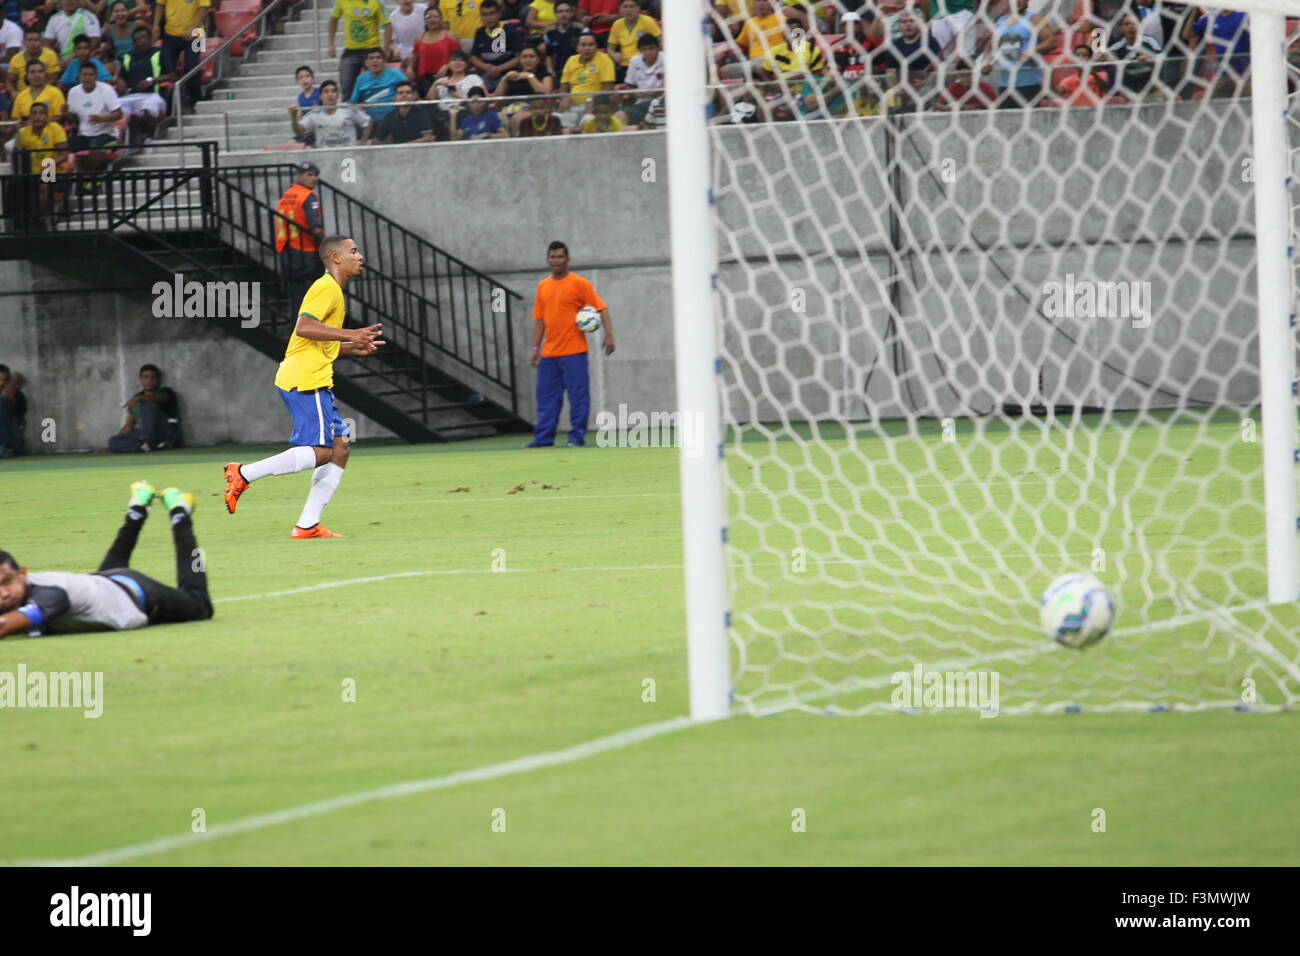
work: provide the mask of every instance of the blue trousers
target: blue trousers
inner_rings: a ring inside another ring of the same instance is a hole
[[[571,423],[569,437],[570,443],[582,443],[585,437],[590,406],[588,379],[588,354],[584,352],[565,356],[541,358],[538,367],[536,390],[537,412],[533,442],[540,445],[554,444],[565,392],[569,398]]]

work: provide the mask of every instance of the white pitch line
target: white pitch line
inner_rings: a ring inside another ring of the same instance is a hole
[[[460,785],[487,781],[578,761],[693,726],[695,722],[686,716],[641,726],[584,742],[561,750],[547,752],[427,779],[400,783],[326,799],[214,825],[205,832],[173,835],[111,849],[72,859],[36,861],[20,865],[74,867],[102,866],[198,845],[215,839],[259,830],[367,803],[450,788]]]

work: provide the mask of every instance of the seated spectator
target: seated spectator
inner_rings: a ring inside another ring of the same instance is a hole
[[[1017,108],[1035,106],[1043,93],[1043,54],[1056,48],[1058,31],[1045,17],[1028,12],[1029,0],[1012,0],[1013,10],[996,20],[995,30],[989,39],[989,45],[996,47],[997,82],[1000,108]],[[990,72],[994,65],[986,61],[981,68],[983,72]]]
[[[597,95],[592,99],[591,114],[585,117],[579,126],[577,132],[581,134],[598,133],[614,133],[623,131],[625,125],[615,115],[614,105],[609,96],[603,95]]]
[[[561,75],[570,57],[577,54],[577,44],[584,31],[582,26],[573,22],[578,8],[572,0],[557,0],[555,7],[556,24],[543,34],[543,49],[548,68],[553,75]]]
[[[1120,23],[1120,39],[1108,49],[1109,58],[1117,62],[1118,83],[1120,90],[1135,99],[1147,97],[1164,99],[1160,90],[1150,88],[1161,53],[1161,45],[1149,35],[1140,32],[1140,22],[1134,13],[1126,13]]]
[[[439,7],[445,22],[467,56],[472,47],[476,32],[482,25],[481,9],[477,0],[439,0]]]
[[[533,0],[524,8],[523,19],[524,25],[530,38],[540,38],[557,23],[556,4],[550,0]]]
[[[1189,18],[1183,29],[1183,39],[1190,52],[1203,43],[1217,56],[1214,75],[1209,93],[1211,97],[1249,96],[1251,89],[1249,73],[1250,65],[1250,40],[1247,14],[1240,11],[1222,11],[1212,10],[1193,20]]]
[[[614,62],[618,71],[617,81],[623,82],[625,72],[630,62],[639,53],[639,40],[646,35],[661,36],[662,32],[655,20],[643,12],[640,0],[620,0],[620,18],[614,22],[610,30],[607,51]]]
[[[609,33],[619,14],[620,0],[579,0],[579,20],[586,30],[590,32],[596,40],[598,49],[604,51],[607,47]]]
[[[937,41],[925,33],[919,16],[909,7],[902,10],[899,15],[899,25],[900,33],[898,37],[888,36],[874,54],[874,61],[880,69],[897,71],[897,80],[893,90],[902,105],[914,107],[919,103],[921,89],[941,60],[941,50]]]
[[[46,103],[49,109],[49,119],[53,122],[62,122],[65,115],[66,103],[64,95],[57,87],[46,82],[46,74],[43,62],[37,61],[28,63],[26,67],[27,86],[15,97],[12,115],[14,120],[25,121],[34,103],[41,102]]]
[[[47,77],[57,75],[61,61],[55,52],[43,44],[40,28],[32,26],[26,29],[23,40],[23,49],[9,60],[5,81],[11,99],[16,100],[17,95],[27,87],[27,66],[32,62],[39,62],[44,66]]]
[[[122,57],[115,89],[123,113],[128,119],[129,143],[150,143],[159,124],[167,112],[167,104],[161,92],[162,84],[174,81],[174,74],[164,72],[161,47],[152,46],[152,33],[148,27],[136,25],[133,35],[134,48]]]
[[[109,438],[109,448],[101,450],[117,453],[146,452],[176,448],[181,445],[179,398],[170,387],[162,386],[162,374],[156,365],[146,364],[140,369],[139,376],[141,390],[133,395],[124,405],[128,413],[126,421],[118,433]]]
[[[766,58],[772,49],[785,43],[785,19],[782,13],[774,9],[772,0],[753,0],[753,15],[746,19],[736,39],[736,43],[747,58],[747,62],[726,64],[721,71],[725,78],[747,78]]]
[[[954,71],[947,74],[952,81],[948,86],[939,93],[932,105],[935,110],[946,111],[980,110],[993,108],[997,98],[997,91],[991,84],[977,78],[968,61],[960,60],[954,64]]]
[[[304,115],[320,105],[320,90],[315,84],[314,72],[308,65],[302,65],[295,72],[295,80],[300,88],[296,104],[289,107],[291,117]],[[305,132],[294,136],[295,141],[311,146],[315,145],[314,133]]]
[[[60,0],[61,9],[49,18],[43,36],[60,59],[61,66],[66,66],[67,62],[74,54],[74,42],[77,37],[84,35],[93,39],[99,38],[101,34],[99,19],[92,11],[82,8],[81,0]]]
[[[470,90],[467,97],[467,106],[453,106],[451,111],[453,140],[485,140],[491,138],[504,138],[508,135],[506,127],[498,113],[488,109],[482,86]]]
[[[0,67],[7,65],[11,58],[22,50],[24,33],[20,24],[8,19],[2,19],[0,23]]]
[[[412,0],[401,0],[401,2],[389,12],[389,19],[391,23],[393,43],[397,49],[400,60],[405,61],[412,55],[414,43],[424,30],[424,15],[430,7],[424,2],[417,3]]]
[[[520,53],[518,68],[503,74],[493,95],[499,97],[514,97],[550,94],[553,90],[553,78],[546,68],[537,49],[527,45]],[[519,100],[508,104],[503,112],[505,116],[512,117],[517,113],[526,113],[530,108],[531,100]]]
[[[100,53],[101,58],[107,61],[119,60],[134,48],[133,30],[139,25],[130,15],[130,8],[125,0],[113,0],[102,38]]]
[[[69,148],[73,153],[82,152],[86,154],[79,158],[79,167],[88,171],[97,171],[107,166],[112,160],[111,150],[119,145],[115,125],[124,115],[114,87],[98,80],[95,66],[87,62],[80,68],[80,84],[68,92],[67,115],[78,122],[78,132],[69,140]]]
[[[652,34],[645,34],[639,39],[638,52],[629,62],[624,82],[615,85],[615,89],[633,89],[643,91],[662,91],[664,79],[664,63],[660,48],[660,38]],[[649,129],[653,125],[646,120],[651,106],[658,94],[652,93],[648,95],[624,97],[621,109],[615,114],[626,128]]]
[[[409,81],[404,81],[397,86],[396,94],[398,106],[379,123],[375,133],[374,142],[378,144],[400,144],[412,142],[433,142],[438,139],[433,111],[436,107],[415,104],[418,97],[414,85]],[[445,129],[441,138],[448,139],[449,135]]]
[[[503,74],[518,68],[518,55],[525,45],[524,36],[516,26],[501,24],[500,6],[497,0],[483,0],[481,6],[482,26],[476,31],[470,55],[470,66],[484,77],[485,85],[495,86]]]
[[[754,70],[756,77],[763,81],[783,80],[788,87],[801,82],[805,77],[822,73],[826,67],[826,59],[820,45],[810,39],[797,27],[788,27],[785,41],[771,48],[767,57]]]
[[[25,453],[25,433],[27,401],[22,391],[24,380],[22,373],[12,373],[7,365],[0,364],[0,458],[9,458]]]
[[[878,47],[881,41],[869,33],[868,26],[861,15],[855,12],[848,12],[841,17],[841,28],[844,32],[842,40],[832,48],[832,59],[838,71],[845,77],[858,77],[868,71],[871,51]],[[874,17],[873,13],[867,14]]]
[[[578,44],[578,53],[571,57],[565,66],[561,79],[560,92],[567,94],[566,112],[559,117],[567,129],[576,126],[592,94],[608,91],[613,86],[616,71],[612,59],[605,53],[598,50],[595,37],[590,33],[580,36]],[[577,112],[572,107],[580,107]]]
[[[768,118],[765,102],[746,86],[721,86],[716,89],[714,96],[706,109],[709,125],[747,125],[766,122]]]
[[[899,38],[901,32],[900,19],[903,13],[909,10],[924,23],[929,11],[932,0],[896,0],[891,4],[887,5],[883,3],[874,10],[869,6],[864,6],[859,12],[867,26],[867,33],[880,44],[888,37]]]
[[[65,172],[69,171],[68,154],[68,139],[62,123],[51,122],[49,106],[42,101],[32,105],[29,123],[18,131],[15,149],[29,151],[29,173],[40,174],[45,159],[54,159],[56,172]]]
[[[530,110],[525,113],[518,113],[511,117],[511,127],[513,135],[523,137],[535,137],[560,135],[565,131],[559,119],[553,112],[555,100],[549,97],[534,101]]]
[[[337,82],[328,79],[320,84],[321,106],[300,118],[295,111],[292,118],[294,134],[310,132],[314,135],[316,148],[349,147],[356,145],[366,145],[371,125],[370,120],[362,112],[346,106],[340,107],[339,102],[340,96]]]
[[[74,55],[59,78],[59,84],[65,95],[80,82],[81,67],[88,64],[95,68],[97,81],[112,85],[113,76],[102,61],[91,56],[92,46],[90,38],[83,35],[74,39]]]
[[[383,52],[379,50],[370,50],[366,56],[365,61],[366,70],[356,80],[351,98],[352,104],[367,104],[366,112],[371,122],[376,123],[387,117],[395,107],[389,106],[369,106],[369,104],[391,103],[395,101],[395,92],[398,84],[407,82],[406,76],[399,70],[386,66]]]
[[[479,75],[468,72],[468,56],[462,51],[454,51],[437,79],[435,89],[436,99],[465,99],[474,88],[485,89],[483,79]]]
[[[407,76],[414,81],[418,93],[421,98],[428,98],[437,76],[447,64],[452,54],[461,50],[459,42],[447,27],[440,10],[435,6],[430,6],[424,13],[424,31],[414,43],[412,53],[405,65]]]

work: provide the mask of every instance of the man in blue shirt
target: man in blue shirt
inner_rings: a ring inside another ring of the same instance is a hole
[[[505,138],[508,133],[498,113],[487,109],[487,105],[482,87],[475,87],[468,92],[468,108],[453,107],[454,133],[454,140],[477,140],[491,138]]]
[[[1216,68],[1217,76],[1209,95],[1213,97],[1250,96],[1250,39],[1247,13],[1239,11],[1213,11],[1193,21],[1189,18],[1183,29],[1183,38],[1189,49],[1195,49],[1199,41],[1205,41],[1219,56]]]
[[[91,56],[92,40],[83,33],[74,38],[74,54],[58,81],[64,95],[80,82],[80,70],[83,64],[88,63],[96,68],[98,82],[112,84],[114,79],[102,61]]]
[[[379,50],[370,50],[365,59],[366,71],[358,77],[352,93],[351,102],[355,104],[382,103],[393,103],[396,98],[396,87],[407,80],[405,74],[396,69],[385,67],[384,54]],[[396,108],[391,106],[365,109],[373,125],[386,117]]]

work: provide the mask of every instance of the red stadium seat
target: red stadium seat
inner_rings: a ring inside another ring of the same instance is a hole
[[[215,18],[218,34],[224,38],[244,33],[230,46],[229,51],[233,56],[242,56],[244,52],[244,44],[251,43],[256,37],[255,29],[244,30],[247,26],[257,15],[258,10],[229,10],[224,7],[215,14]]]

